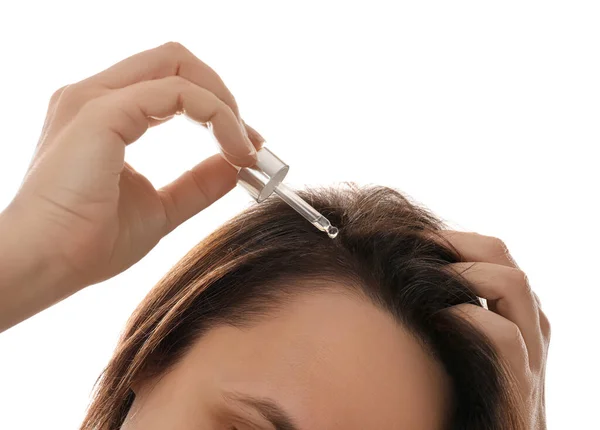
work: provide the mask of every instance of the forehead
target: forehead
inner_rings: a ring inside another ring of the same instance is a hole
[[[224,326],[214,328],[196,343],[181,364],[179,373],[188,378],[204,379],[209,375],[214,390],[231,390],[274,399],[290,412],[302,429],[338,429],[392,428],[431,429],[438,428],[448,396],[448,382],[441,366],[427,354],[411,335],[388,314],[360,298],[331,291],[298,296],[270,317],[247,328]]]

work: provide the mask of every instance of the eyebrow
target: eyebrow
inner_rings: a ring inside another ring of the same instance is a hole
[[[291,417],[275,400],[268,398],[257,397],[244,394],[237,392],[227,392],[222,395],[227,399],[243,403],[257,410],[261,415],[273,425],[276,430],[300,430]]]

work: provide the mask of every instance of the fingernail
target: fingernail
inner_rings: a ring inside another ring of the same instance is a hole
[[[259,143],[263,143],[265,142],[265,138],[253,128],[244,122],[245,127],[248,131],[248,132],[251,136],[252,139]]]
[[[257,158],[257,152],[255,147],[253,143],[250,139],[246,133],[244,138],[249,152],[248,151],[248,155],[252,156],[254,160],[255,162]]]
[[[250,154],[256,153],[256,150],[250,138],[247,129],[246,131],[245,123],[243,121],[239,123],[240,129],[241,129],[244,136],[245,142]]]
[[[257,159],[257,154],[254,148],[246,154],[237,153],[233,154],[221,147],[221,151],[228,161],[232,164],[239,167],[248,167],[252,166],[256,163]]]
[[[258,158],[256,149],[247,135],[245,131],[242,131],[242,142],[238,145],[233,146],[235,147],[230,147],[230,145],[224,146],[220,144],[219,139],[216,135],[213,125],[209,121],[208,127],[211,132],[211,134],[217,145],[221,153],[225,156],[228,161],[234,165],[242,167],[249,167],[255,164]],[[240,123],[239,127],[243,129],[244,128]]]
[[[249,147],[249,155],[251,155],[256,161],[257,153],[256,149],[254,145],[248,137],[246,137],[246,141]]]
[[[245,126],[245,124],[243,120],[242,119],[240,123],[239,121],[239,125],[242,131],[242,132],[246,138],[249,138],[248,132]]]

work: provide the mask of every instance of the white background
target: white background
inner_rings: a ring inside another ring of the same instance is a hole
[[[590,428],[597,424],[600,379],[597,328],[600,284],[598,280],[598,161],[595,155],[600,139],[600,11],[597,1],[409,2],[259,1],[163,2],[111,1],[93,2],[56,0],[51,2],[4,2],[0,14],[1,82],[0,125],[0,209],[8,204],[19,186],[39,136],[50,95],[59,87],[83,79],[135,53],[173,40],[181,42],[219,73],[238,100],[242,117],[268,139],[266,145],[291,165],[288,183],[294,186],[332,184],[346,180],[394,186],[428,207],[456,228],[499,237],[505,241],[541,299],[553,329],[547,372],[547,415],[550,429]],[[145,259],[123,274],[85,290],[0,335],[0,429],[75,429],[81,423],[93,384],[108,360],[125,320],[145,294],[192,246],[230,217],[252,203],[249,196],[239,188],[167,236]],[[127,149],[126,160],[160,187],[217,149],[209,132],[179,117],[151,131]]]

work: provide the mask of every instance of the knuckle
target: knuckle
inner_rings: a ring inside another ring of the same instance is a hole
[[[59,103],[60,106],[65,108],[70,111],[75,110],[76,111],[82,107],[94,97],[89,88],[84,88],[80,83],[76,83],[65,86],[55,93],[56,97],[55,102]]]
[[[185,93],[188,93],[193,85],[191,82],[186,79],[179,76],[173,76],[166,78],[177,94],[177,105],[176,107],[178,113],[183,111]]]
[[[231,107],[216,97],[215,96],[215,100],[213,112],[211,119],[213,119],[218,116],[220,118],[225,118],[231,121],[237,121],[235,113],[231,108]]]
[[[180,89],[184,90],[190,87],[191,86],[191,82],[180,76],[176,75],[174,76],[170,76],[166,78],[168,81],[178,89]]]
[[[205,178],[200,177],[194,170],[189,170],[189,174],[193,181],[198,191],[200,197],[200,201],[204,204],[208,204],[211,200],[211,194],[207,185]]]
[[[218,112],[231,117],[235,119],[235,113],[231,106],[226,103],[217,97],[215,97],[215,102],[216,108],[214,109]]]
[[[540,327],[545,340],[546,340],[548,343],[551,337],[551,324],[547,316],[544,312],[540,310],[539,313]]]
[[[179,68],[183,60],[195,58],[195,55],[187,48],[182,43],[171,41],[160,46],[161,51],[167,53],[164,56],[164,67],[168,67],[175,68],[175,75],[178,75]],[[222,102],[228,105],[236,117],[239,116],[239,107],[236,99],[227,88],[221,77],[211,68],[208,67],[208,73],[216,84],[211,90]]]
[[[235,98],[231,93],[227,93],[224,101],[228,106],[235,115],[237,111],[238,113],[239,111],[239,107]]]
[[[175,56],[187,55],[190,51],[182,44],[178,42],[174,41],[170,41],[161,46],[168,54]]]
[[[508,248],[504,241],[501,239],[496,237],[488,236],[489,247],[492,252],[496,255],[501,255],[508,254]]]
[[[55,105],[60,99],[62,95],[65,90],[69,85],[65,85],[57,90],[53,93],[50,99],[50,105]]]
[[[510,321],[506,321],[506,323],[502,326],[500,331],[498,335],[498,341],[502,348],[508,350],[514,351],[522,349],[524,346],[524,341],[520,330],[518,326],[514,323]]]
[[[170,41],[156,48],[157,61],[160,63],[160,69],[169,70],[169,74],[175,75],[179,75],[179,70],[183,61],[191,56],[191,52],[180,43],[174,41]]]
[[[515,291],[518,292],[532,295],[532,297],[535,296],[531,288],[528,278],[526,274],[523,270],[516,268],[511,268],[514,277],[514,281],[510,284]]]
[[[62,96],[61,95],[62,101],[66,104],[71,104],[76,100],[79,98],[80,90],[78,84],[72,84],[67,86],[63,89]]]

